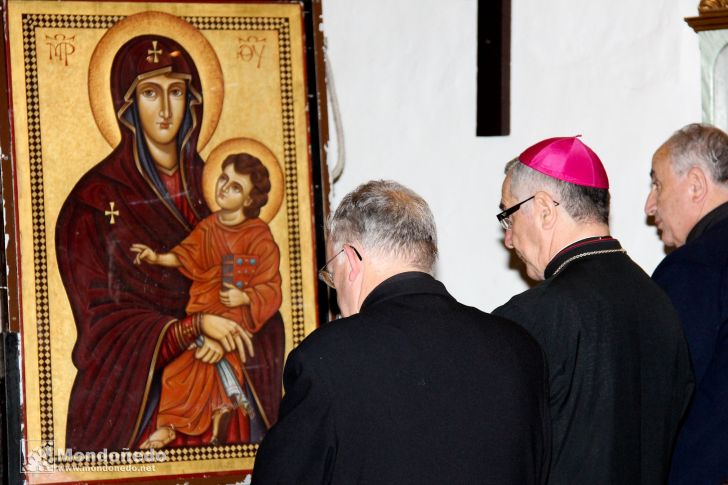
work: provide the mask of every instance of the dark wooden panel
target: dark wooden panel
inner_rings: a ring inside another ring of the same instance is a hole
[[[476,135],[481,136],[501,136],[510,134],[510,42],[511,0],[479,0],[478,4],[477,93],[477,116]]]

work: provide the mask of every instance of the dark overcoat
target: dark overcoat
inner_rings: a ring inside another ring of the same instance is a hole
[[[379,484],[480,484],[517,485],[543,483],[550,443],[546,398],[546,372],[543,354],[536,342],[519,326],[458,303],[437,280],[424,273],[410,272],[391,277],[373,290],[364,301],[360,313],[325,325],[311,334],[289,355],[284,374],[285,393],[278,422],[270,431],[258,450],[253,477],[254,485],[279,484]]]
[[[652,278],[666,291],[679,313],[689,345],[696,381],[695,395],[677,440],[670,479],[670,484],[713,485],[728,481],[728,204],[707,215],[691,232],[685,245],[668,255],[655,270]]]

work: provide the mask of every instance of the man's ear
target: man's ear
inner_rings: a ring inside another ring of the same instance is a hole
[[[350,270],[348,276],[349,281],[354,281],[359,275],[363,269],[363,263],[362,261],[353,248],[349,245],[344,245],[343,247],[348,263]]]
[[[707,195],[708,191],[708,184],[709,182],[708,177],[702,168],[693,166],[687,173],[685,178],[687,178],[690,200],[696,203],[701,203]]]
[[[535,216],[544,229],[552,229],[556,222],[557,218],[556,208],[558,204],[553,199],[549,194],[543,191],[539,191],[534,196],[534,204]]]

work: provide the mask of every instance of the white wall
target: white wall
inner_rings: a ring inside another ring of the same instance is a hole
[[[649,186],[650,157],[656,147],[681,125],[700,120],[700,75],[698,37],[682,18],[697,15],[698,0],[672,0],[588,2],[583,0],[512,0],[511,133],[508,137],[475,137],[477,0],[324,0],[324,24],[343,120],[347,158],[346,171],[333,189],[332,200],[334,207],[346,193],[364,181],[377,178],[395,179],[416,190],[431,204],[438,226],[441,255],[435,274],[460,301],[489,311],[528,286],[517,271],[508,267],[509,253],[502,245],[502,232],[496,220],[504,164],[532,144],[546,137],[582,134],[582,139],[600,155],[610,176],[612,199],[611,233],[620,239],[633,259],[650,274],[665,253],[653,226],[647,226],[642,208]]]

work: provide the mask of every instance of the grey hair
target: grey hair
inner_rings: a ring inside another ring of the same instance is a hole
[[[691,167],[700,166],[708,172],[714,181],[723,184],[728,182],[728,135],[716,127],[706,124],[693,123],[685,126],[674,133],[661,147],[669,150],[673,171],[679,176],[683,176]]]
[[[331,244],[336,248],[343,244],[358,241],[368,252],[392,255],[425,272],[430,272],[437,258],[437,238],[434,218],[426,202],[412,190],[396,182],[387,180],[378,180],[362,184],[344,197],[336,210],[328,219],[326,230]]]
[[[608,224],[610,205],[610,195],[609,190],[583,186],[559,180],[528,167],[517,159],[508,162],[505,167],[505,173],[511,177],[510,186],[511,194],[520,200],[524,199],[541,190],[548,192],[564,208],[571,218],[580,223],[593,222]]]

